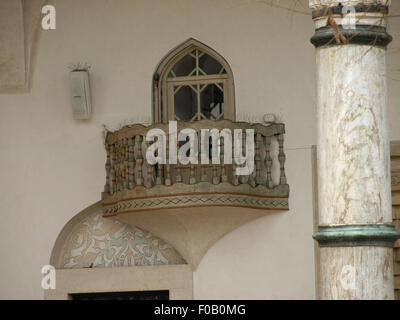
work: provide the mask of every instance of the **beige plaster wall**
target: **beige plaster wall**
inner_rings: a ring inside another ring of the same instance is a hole
[[[0,94],[0,210],[1,214],[0,235],[0,298],[42,298],[40,268],[49,262],[52,247],[63,226],[77,213],[99,200],[104,182],[105,153],[102,143],[102,124],[114,125],[125,119],[149,120],[151,116],[151,78],[157,63],[173,47],[192,37],[214,48],[230,63],[235,79],[237,117],[246,120],[249,116],[260,121],[265,112],[275,113],[286,125],[287,176],[291,188],[290,211],[273,214],[254,221],[228,234],[214,245],[202,260],[194,275],[194,297],[199,299],[214,298],[266,299],[271,298],[314,298],[314,274],[312,206],[311,145],[316,143],[315,57],[309,39],[313,32],[313,24],[309,15],[289,11],[254,0],[112,0],[57,0],[57,30],[40,32],[30,94]],[[93,118],[88,121],[73,121],[70,101],[67,65],[78,61],[91,63]],[[393,18],[391,22],[392,34],[397,37],[388,52],[389,84],[389,115],[391,139],[400,139],[399,113],[400,93],[398,88],[400,77],[400,21]],[[279,6],[294,7],[293,0],[279,1]],[[301,1],[298,10],[308,12],[306,1]],[[400,4],[395,1],[392,12],[400,13]]]
[[[2,50],[0,52],[0,93],[2,89],[12,90],[17,87],[22,87],[25,83],[25,70],[24,33],[23,10],[21,1],[5,0],[0,2],[0,26],[1,30],[0,37],[0,43],[7,43],[7,46],[2,46]]]

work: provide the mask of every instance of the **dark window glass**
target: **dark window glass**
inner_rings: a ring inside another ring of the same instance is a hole
[[[190,121],[197,113],[198,108],[197,101],[197,95],[193,88],[189,86],[182,86],[174,95],[174,101],[175,115],[181,120],[186,121]]]
[[[223,82],[218,82],[226,78],[226,71],[221,64],[213,57],[198,49],[194,49],[178,61],[170,71],[168,81],[174,82],[173,91],[173,104],[175,115],[175,119],[185,121],[191,121],[205,119],[217,120],[223,118],[224,114],[224,91]],[[190,84],[178,85],[180,83],[184,83],[180,77],[191,76]],[[207,84],[202,83],[207,75],[215,75],[212,77],[208,77],[207,81],[215,82]]]
[[[204,71],[205,74],[209,75],[214,74],[225,73],[221,64],[215,60],[215,59],[208,55],[204,53],[199,59],[199,65],[200,69]]]
[[[179,77],[183,76],[196,75],[194,71],[194,74],[191,74],[194,69],[195,71],[196,65],[196,60],[192,55],[188,54],[176,63],[172,70],[172,71],[169,76],[174,76]]]
[[[223,115],[224,101],[224,95],[222,90],[224,85],[221,83],[217,85],[213,84],[206,85],[203,89],[200,94],[200,102],[201,106],[200,110],[203,115],[208,119],[217,120],[222,113]]]

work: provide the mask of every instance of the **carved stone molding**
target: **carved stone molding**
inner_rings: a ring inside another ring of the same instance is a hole
[[[330,7],[337,6],[341,3],[343,6],[347,6],[366,5],[376,5],[389,6],[391,2],[391,0],[346,0],[342,1],[332,0],[309,0],[309,7],[314,10],[322,9],[322,8],[326,7]]]
[[[146,210],[201,206],[226,206],[249,207],[259,209],[266,209],[289,210],[288,203],[289,185],[279,185],[272,189],[261,186],[253,188],[248,185],[242,185],[234,186],[228,183],[222,183],[218,185],[213,185],[207,182],[203,182],[195,185],[188,185],[181,183],[170,186],[155,186],[151,189],[141,186],[136,187],[134,190],[126,190],[123,192],[112,195],[108,195],[102,202],[104,216],[116,215],[120,213]]]
[[[126,200],[122,200],[115,203],[103,203],[103,212],[104,216],[110,216],[122,213],[155,209],[161,209],[185,207],[212,206],[230,206],[250,208],[263,209],[288,210],[288,200],[286,196],[259,196],[247,194],[223,193],[207,193],[193,194],[179,194],[168,196],[157,196],[145,198],[135,198]]]
[[[27,1],[19,0],[0,0],[0,46],[2,49],[0,53],[0,93],[4,92],[6,93],[25,92],[29,90],[30,86],[30,81],[33,68],[32,63],[40,24],[41,8],[46,2],[45,0],[31,0]]]

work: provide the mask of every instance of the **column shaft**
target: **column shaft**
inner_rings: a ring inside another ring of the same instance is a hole
[[[310,1],[310,5],[313,10],[313,18],[316,24],[316,32],[311,41],[316,47],[318,96],[318,162],[319,200],[319,230],[314,236],[320,245],[322,299],[393,299],[394,291],[393,286],[392,245],[398,236],[392,225],[389,154],[389,142],[387,134],[386,113],[387,96],[386,79],[386,46],[392,38],[386,33],[385,16],[388,11],[389,2],[385,0],[345,1],[339,2],[331,0]],[[353,13],[352,17],[343,16],[343,6]]]

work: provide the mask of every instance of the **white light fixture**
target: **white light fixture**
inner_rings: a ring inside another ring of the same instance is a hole
[[[90,87],[89,82],[89,74],[87,66],[83,68],[78,66],[70,72],[70,84],[73,114],[74,119],[80,119],[78,120],[86,119],[90,119],[92,113],[91,106]]]

